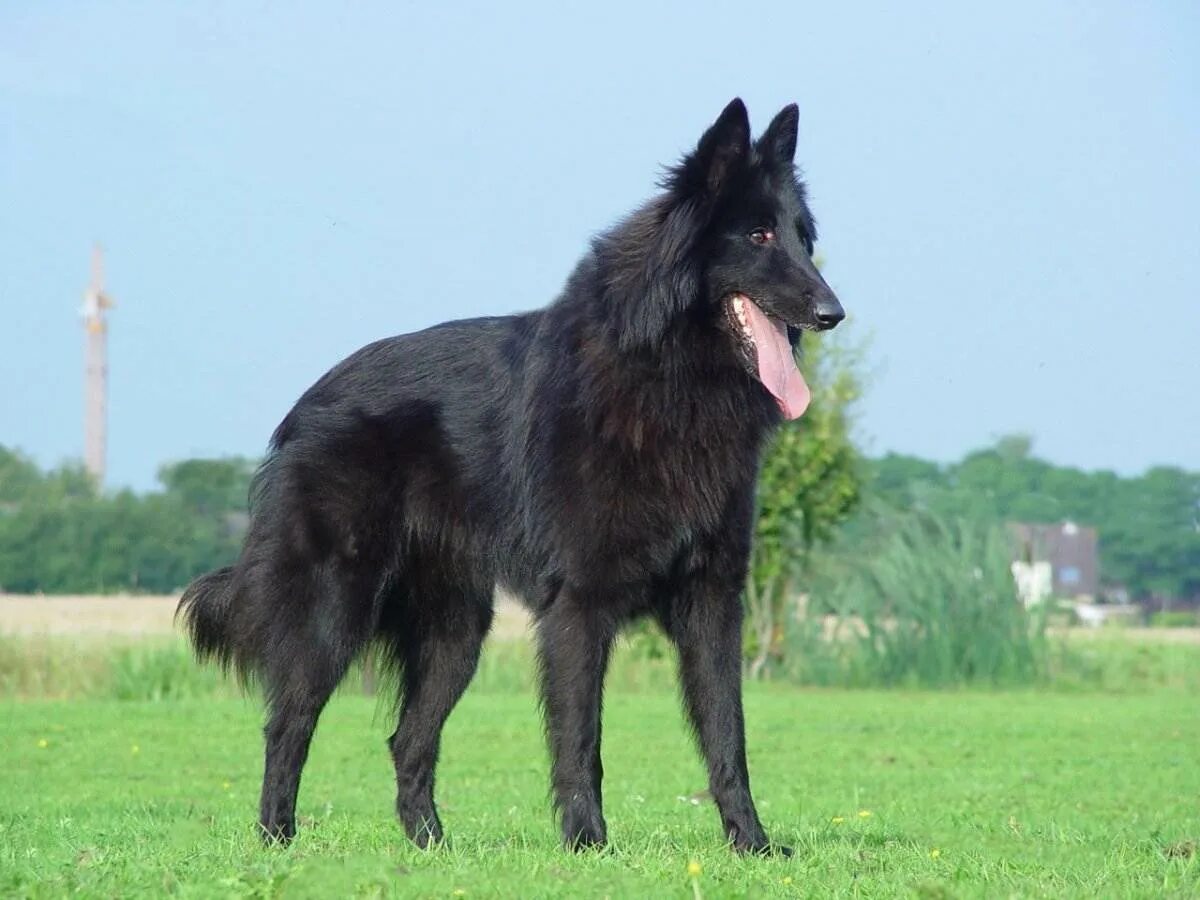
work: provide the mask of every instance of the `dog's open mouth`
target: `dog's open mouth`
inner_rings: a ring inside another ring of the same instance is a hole
[[[796,364],[793,349],[789,341],[786,324],[778,318],[767,314],[745,294],[733,293],[725,301],[726,314],[748,368],[775,399],[785,419],[795,419],[803,414],[811,401],[811,392]]]

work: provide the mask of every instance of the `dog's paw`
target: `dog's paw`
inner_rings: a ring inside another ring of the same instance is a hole
[[[410,836],[413,842],[422,850],[428,850],[446,842],[441,825],[436,822],[425,823]]]
[[[263,821],[259,823],[259,834],[263,843],[268,846],[286,846],[292,841],[296,833],[295,820],[279,821]]]
[[[562,824],[562,837],[564,846],[568,849],[577,852],[603,848],[607,842],[605,821],[597,810],[582,810],[578,811],[566,810],[563,815]]]
[[[422,813],[409,813],[401,812],[400,816],[408,836],[419,848],[425,850],[430,849],[444,842],[444,832],[436,812],[428,810]]]
[[[730,844],[734,851],[743,854],[762,856],[780,856],[786,858],[792,857],[794,852],[791,847],[779,844],[773,844],[769,841],[761,828],[752,828],[744,829],[734,826],[729,829],[728,837]]]

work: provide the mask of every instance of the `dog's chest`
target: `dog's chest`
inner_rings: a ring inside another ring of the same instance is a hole
[[[558,539],[560,557],[587,577],[601,576],[623,581],[663,575],[673,564],[682,549],[704,535],[718,535],[732,527],[731,511],[745,509],[757,470],[757,447],[737,443],[735,435],[717,435],[707,440],[694,439],[648,440],[644,431],[640,445],[608,441],[577,448],[578,452],[555,468],[554,496],[560,499]]]

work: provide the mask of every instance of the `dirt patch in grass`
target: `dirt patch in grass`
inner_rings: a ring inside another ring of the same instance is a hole
[[[32,636],[36,635],[150,637],[175,633],[174,617],[179,595],[22,595],[0,594],[0,635]],[[529,616],[515,599],[498,593],[492,634],[495,639],[508,640],[522,638],[528,631]]]
[[[0,598],[0,633],[20,635],[89,635],[137,637],[170,634],[174,631],[173,618],[178,597],[170,595],[52,596],[2,594]]]

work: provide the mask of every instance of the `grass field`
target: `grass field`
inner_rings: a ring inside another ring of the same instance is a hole
[[[437,795],[452,844],[428,853],[410,847],[393,819],[390,763],[383,745],[391,715],[373,700],[344,694],[330,705],[317,736],[300,797],[301,835],[288,850],[262,848],[253,832],[260,766],[260,712],[252,700],[212,698],[172,702],[24,701],[0,704],[0,895],[371,896],[795,897],[800,896],[1200,896],[1200,715],[1194,695],[1177,690],[1135,694],[836,692],[753,686],[747,697],[752,772],[762,815],[773,837],[796,847],[794,859],[741,859],[723,849],[715,812],[703,795],[704,779],[672,695],[663,690],[610,694],[605,719],[606,808],[612,846],[605,853],[570,856],[558,850],[547,804],[547,767],[535,702],[528,693],[471,691],[447,727]]]

